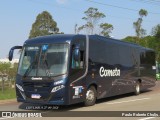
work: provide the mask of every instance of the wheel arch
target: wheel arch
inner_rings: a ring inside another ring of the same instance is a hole
[[[92,83],[88,85],[87,88],[88,90],[91,86],[95,87],[96,90],[96,92],[98,87],[96,83]]]

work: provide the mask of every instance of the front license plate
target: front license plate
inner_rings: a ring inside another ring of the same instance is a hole
[[[32,93],[31,98],[38,99],[42,98],[41,97],[41,95],[39,94],[33,94]]]

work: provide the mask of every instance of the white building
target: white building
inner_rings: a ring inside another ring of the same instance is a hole
[[[5,59],[0,59],[0,63],[9,63],[10,62],[12,64],[20,62],[19,61],[19,59],[12,59],[12,61],[8,61],[10,60],[7,58],[3,58]]]

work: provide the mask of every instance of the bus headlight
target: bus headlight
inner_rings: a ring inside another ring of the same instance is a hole
[[[52,92],[56,92],[61,89],[65,87],[64,85],[60,85],[55,87],[50,91]]]
[[[21,86],[17,84],[16,83],[17,88],[22,91],[24,92],[24,89],[21,87],[23,86]]]

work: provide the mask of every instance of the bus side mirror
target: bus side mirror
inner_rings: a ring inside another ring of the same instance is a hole
[[[22,49],[22,46],[15,46],[10,49],[8,57],[9,61],[12,61],[13,57],[14,50],[17,49]]]
[[[9,57],[9,61],[12,61],[13,55],[14,50],[12,49],[10,49],[8,59]]]
[[[80,57],[80,54],[79,45],[76,45],[74,48],[73,53],[73,57],[75,61],[79,61]]]

